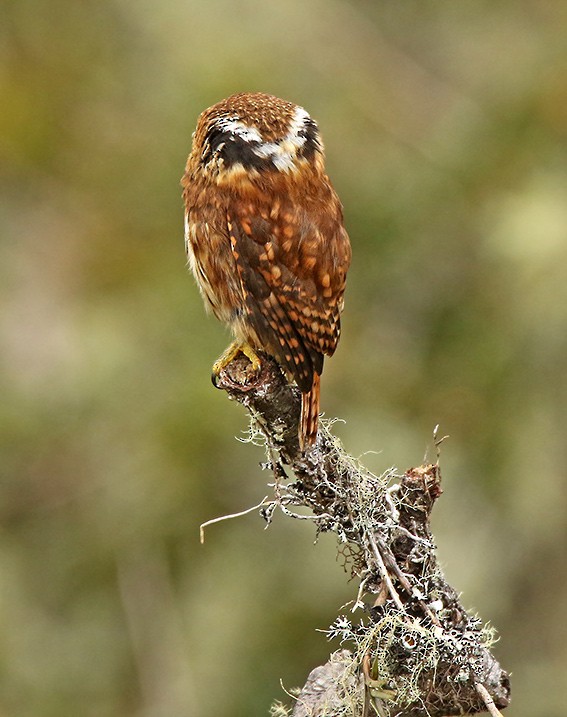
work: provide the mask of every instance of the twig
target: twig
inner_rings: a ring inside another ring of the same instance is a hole
[[[494,702],[487,689],[480,683],[475,683],[475,687],[477,691],[482,698],[485,705],[489,713],[494,717],[503,717],[501,712],[499,711]]]
[[[374,537],[370,532],[367,537],[379,567],[380,573],[389,590],[390,594],[396,605],[402,613],[405,613],[405,607],[398,594],[394,586],[387,569],[379,549],[374,539]]]
[[[200,543],[203,544],[205,539],[204,532],[205,527],[217,523],[246,515],[260,508],[265,505],[269,505],[275,501],[268,501],[268,496],[265,496],[260,503],[246,510],[208,520],[200,525]]]

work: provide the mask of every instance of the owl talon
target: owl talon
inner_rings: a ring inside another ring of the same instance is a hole
[[[212,369],[212,374],[211,379],[214,386],[217,387],[217,380],[221,371],[233,361],[238,354],[242,354],[248,358],[255,373],[259,372],[261,368],[261,361],[256,353],[249,344],[237,342],[232,343],[214,363]]]

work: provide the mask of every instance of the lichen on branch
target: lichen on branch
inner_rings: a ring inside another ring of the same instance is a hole
[[[263,501],[260,510],[268,522],[277,509],[295,518],[306,518],[305,507],[319,532],[335,531],[346,567],[359,586],[349,614],[338,615],[328,631],[329,638],[339,641],[343,649],[334,653],[326,664],[313,670],[296,699],[292,717],[370,717],[438,717],[489,711],[494,715],[509,703],[509,679],[490,651],[495,632],[465,610],[455,589],[447,583],[439,566],[430,525],[431,510],[442,493],[439,463],[412,468],[400,475],[392,469],[377,477],[346,454],[325,423],[320,423],[317,445],[304,454],[300,451],[297,430],[300,407],[300,393],[290,385],[275,362],[265,355],[260,373],[254,373],[246,357],[238,357],[219,374],[216,385],[247,408],[252,417],[253,427],[265,440],[269,466],[275,475],[273,500]],[[274,707],[274,714],[290,713],[291,708]]]

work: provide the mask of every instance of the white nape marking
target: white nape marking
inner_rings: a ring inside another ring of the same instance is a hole
[[[305,141],[305,137],[298,137],[298,133],[305,128],[307,121],[311,119],[309,114],[304,108],[297,106],[290,126],[290,128],[286,136],[292,139],[301,140],[301,147]]]
[[[294,163],[298,150],[306,143],[306,136],[300,136],[299,132],[305,128],[306,122],[310,117],[306,110],[301,107],[296,107],[288,132],[280,142],[275,142],[263,143],[257,147],[252,147],[252,149],[257,156],[271,160],[278,170],[287,172],[291,170],[295,167]]]
[[[235,119],[221,118],[218,123],[222,130],[231,132],[247,142],[262,142],[262,136],[256,128],[245,125],[242,121]]]

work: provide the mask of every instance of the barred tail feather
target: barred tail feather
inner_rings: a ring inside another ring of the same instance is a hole
[[[299,440],[302,451],[308,446],[315,445],[317,437],[320,397],[320,375],[314,371],[312,387],[308,393],[302,393],[301,420],[299,430]]]

